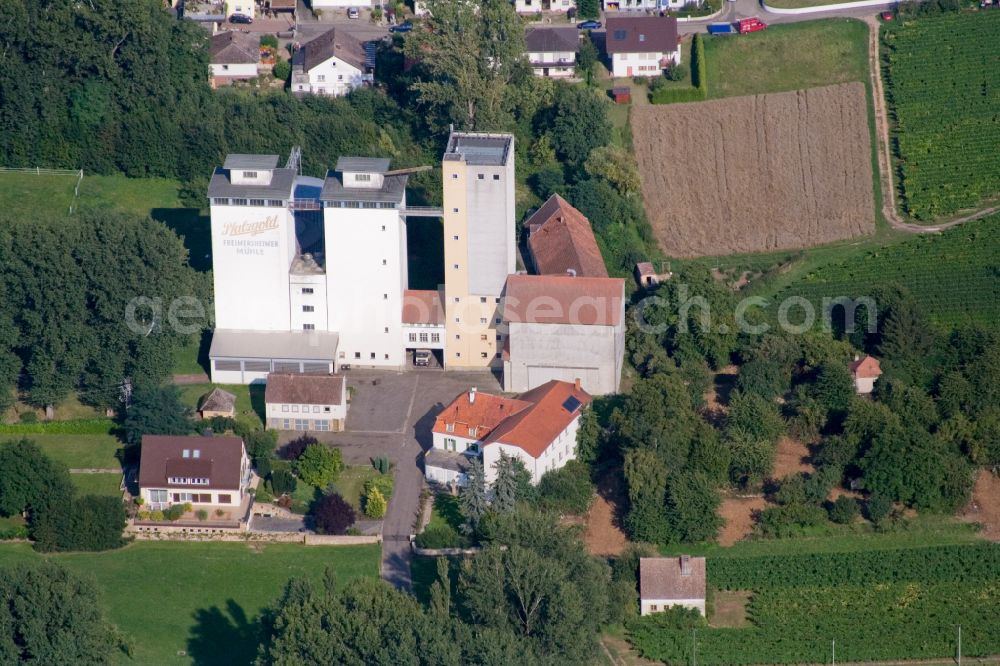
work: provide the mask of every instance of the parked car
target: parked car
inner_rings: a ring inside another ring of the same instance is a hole
[[[581,30],[594,30],[602,28],[602,24],[600,21],[592,20],[589,20],[578,23],[577,28]]]
[[[407,33],[413,30],[413,24],[408,21],[404,22],[404,23],[390,27],[389,31],[395,33]]]
[[[738,30],[740,34],[744,34],[761,31],[767,28],[767,24],[756,17],[752,17],[738,20]]]
[[[347,11],[347,17],[350,19],[358,19],[360,15],[358,8],[354,7],[350,7]]]
[[[233,13],[229,18],[229,22],[235,24],[249,24],[253,23],[253,19],[246,15]]]

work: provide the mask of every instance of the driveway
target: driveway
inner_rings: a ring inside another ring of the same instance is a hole
[[[474,386],[487,392],[500,392],[500,386],[495,376],[488,372],[411,371],[407,372],[352,370],[347,373],[348,386],[354,390],[347,421],[347,431],[340,433],[311,433],[341,450],[348,464],[368,464],[374,456],[387,456],[394,465],[394,492],[383,523],[382,577],[399,589],[411,590],[409,535],[413,534],[418,514],[420,493],[425,484],[420,461],[422,451],[431,446],[431,430],[436,415],[456,396]],[[282,433],[282,441],[293,438],[296,433]]]

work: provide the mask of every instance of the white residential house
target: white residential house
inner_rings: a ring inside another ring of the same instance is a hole
[[[532,483],[537,484],[546,472],[560,468],[576,457],[576,435],[582,410],[591,402],[591,396],[577,383],[551,381],[514,399],[479,392],[474,388],[460,395],[437,416],[432,431],[433,446],[425,456],[425,475],[429,481],[446,485],[465,486],[469,459],[477,457],[481,459],[487,485],[496,481],[496,465],[502,454],[521,460],[530,474]]]
[[[612,75],[617,78],[640,76],[654,77],[661,75],[664,69],[672,64],[679,64],[681,60],[681,51],[678,36],[676,18],[655,16],[627,17],[612,16],[607,19],[606,34],[606,51],[612,63]]]
[[[359,87],[374,80],[371,69],[366,63],[366,56],[364,44],[352,35],[340,28],[331,29],[301,46],[292,55],[292,69],[291,90],[294,95],[311,94],[333,96],[342,96]]]
[[[605,12],[627,11],[657,12],[661,11],[680,10],[689,6],[698,7],[703,4],[703,0],[603,0],[602,5]]]
[[[503,301],[503,321],[507,329],[507,338],[502,349],[504,390],[510,392],[525,391],[542,385],[551,380],[581,381],[583,389],[592,395],[617,393],[623,367],[625,327],[624,303],[624,279],[563,275],[512,275],[508,278]]]
[[[209,50],[210,60],[210,81],[213,87],[225,85],[238,80],[248,80],[258,77],[259,51],[257,37],[248,35],[235,31],[224,31],[212,36]]]
[[[642,616],[664,611],[672,607],[679,606],[696,609],[704,616],[706,595],[706,562],[704,557],[691,557],[687,555],[669,557],[640,558],[640,611]]]
[[[282,430],[327,432],[344,430],[348,407],[345,377],[337,375],[317,375],[286,373],[272,373],[268,375],[265,391],[266,424],[269,429]]]
[[[575,0],[514,0],[515,10],[518,14],[535,14],[543,12],[551,12],[566,13],[568,10],[577,8]]]
[[[873,392],[875,383],[882,374],[879,361],[874,357],[867,355],[862,358],[856,355],[854,359],[849,366],[855,386],[856,393],[863,395],[867,395]]]
[[[194,505],[240,506],[246,496],[251,480],[251,466],[242,439],[235,437],[172,436],[144,435],[142,439],[138,480],[139,492],[148,510],[162,510],[174,504],[190,503]]]
[[[574,72],[577,51],[579,47],[579,32],[574,26],[548,28],[544,27],[529,29],[526,34],[526,50],[529,62],[535,75],[554,78],[563,78],[572,76]]]

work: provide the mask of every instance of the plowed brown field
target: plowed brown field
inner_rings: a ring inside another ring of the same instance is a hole
[[[875,224],[870,139],[864,85],[856,82],[792,92],[742,97],[687,104],[633,106],[632,129],[647,214],[663,250],[672,257],[719,255],[806,247],[871,233]]]

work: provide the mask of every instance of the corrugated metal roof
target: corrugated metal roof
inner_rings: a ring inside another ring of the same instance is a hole
[[[210,358],[315,360],[330,361],[335,358],[340,336],[336,332],[316,331],[258,331],[227,329],[215,329],[209,353]]]
[[[245,154],[228,154],[223,166],[224,169],[272,169],[276,168],[279,162],[279,155]]]

